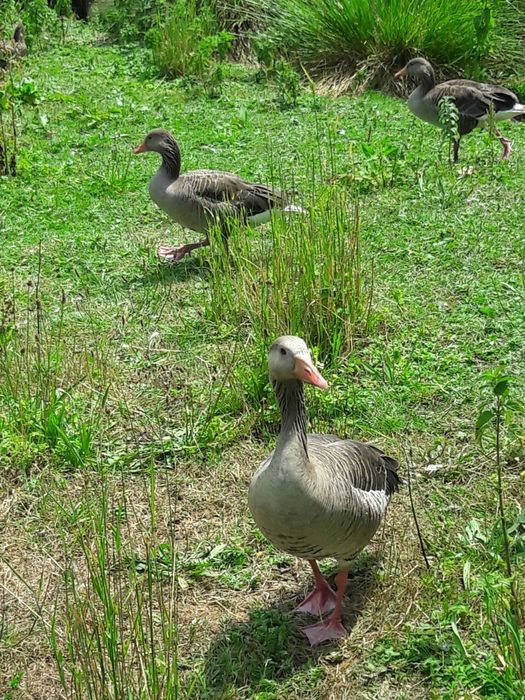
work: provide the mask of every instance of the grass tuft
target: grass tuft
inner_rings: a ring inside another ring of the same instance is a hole
[[[372,2],[365,0],[280,0],[266,7],[272,18],[268,32],[277,47],[292,56],[296,61],[321,80],[323,87],[340,92],[365,85],[393,87],[392,69],[404,63],[409,57],[420,54],[425,56],[438,67],[454,72],[465,70],[479,70],[487,59],[497,65],[502,57],[512,55],[519,65],[523,63],[520,33],[516,25],[516,13],[520,12],[504,0],[466,0],[460,3],[450,0],[379,0]]]

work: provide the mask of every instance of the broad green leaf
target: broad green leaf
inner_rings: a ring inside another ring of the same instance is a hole
[[[494,387],[493,391],[496,396],[502,396],[506,393],[508,389],[509,381],[510,381],[508,377],[503,377],[498,381]]]
[[[492,410],[486,409],[480,413],[476,422],[475,429],[476,438],[479,440],[483,432],[486,427],[494,418],[494,414]]]

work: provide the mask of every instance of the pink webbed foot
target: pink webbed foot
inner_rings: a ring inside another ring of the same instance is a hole
[[[331,612],[335,608],[336,602],[336,594],[325,581],[325,585],[317,585],[314,589],[294,610],[294,612],[305,612],[317,616]]]
[[[340,639],[346,637],[348,633],[339,620],[328,619],[301,629],[307,637],[311,646],[315,646],[323,642],[327,641]]]
[[[160,260],[171,263],[175,263],[179,261],[188,253],[187,246],[184,245],[178,248],[170,247],[172,246],[160,245],[157,250],[157,255]]]

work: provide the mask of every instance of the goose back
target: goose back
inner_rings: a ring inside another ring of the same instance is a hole
[[[0,41],[0,67],[5,68],[8,62],[10,61],[27,55],[27,46],[24,37],[24,26],[22,23],[18,23],[14,30],[12,39]]]

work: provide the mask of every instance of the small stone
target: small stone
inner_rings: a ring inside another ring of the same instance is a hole
[[[428,464],[427,466],[423,467],[423,471],[427,473],[428,474],[432,474],[444,468],[445,465],[441,463],[434,463],[432,464]]]

